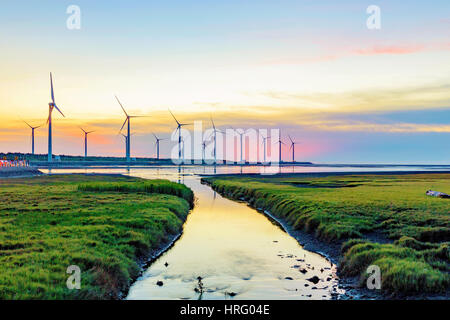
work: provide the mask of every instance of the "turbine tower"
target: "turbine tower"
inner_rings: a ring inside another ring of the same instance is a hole
[[[276,142],[274,142],[279,144],[279,163],[280,165],[282,160],[280,159],[282,158],[281,155],[281,147],[282,143],[284,146],[285,144],[281,139],[280,137],[279,140]]]
[[[178,159],[181,160],[182,156],[181,145],[182,141],[181,134],[181,128],[184,126],[189,125],[191,124],[186,124],[178,122],[178,121],[171,111],[170,112],[170,108],[169,111],[172,116],[176,122],[177,123],[177,127],[176,131],[178,131],[178,142],[179,150]],[[184,153],[184,150],[183,151]]]
[[[159,155],[160,145],[160,141],[165,140],[167,140],[163,138],[159,138],[153,133],[152,133],[156,140],[155,145],[156,143],[157,153],[157,158],[159,161]]]
[[[230,126],[236,133],[240,135],[240,161],[242,164],[243,160],[243,136],[245,133],[246,132],[242,129],[241,128],[242,132],[240,132],[232,127],[233,126]]]
[[[47,120],[48,128],[48,162],[52,162],[52,112],[54,108],[64,117],[65,117],[63,113],[61,111],[57,106],[55,102],[53,84],[52,77],[52,73],[50,73],[51,91],[51,97],[52,101],[49,104],[49,115]]]
[[[124,137],[125,141],[125,150],[127,150],[128,140],[128,139],[127,135],[123,134],[124,133],[119,133]]]
[[[88,131],[88,132],[84,130],[84,129],[80,127],[80,128],[84,133],[84,146],[85,154],[85,158],[87,158],[87,138],[88,134],[95,132],[93,131]]]
[[[206,163],[205,162],[205,156],[206,144],[206,140],[203,140],[202,145],[202,164]]]
[[[126,149],[126,158],[127,162],[130,162],[131,161],[130,154],[131,134],[130,127],[130,119],[133,118],[144,117],[146,116],[138,116],[128,115],[120,101],[116,95],[115,97],[117,101],[121,107],[126,116],[126,118],[119,132],[122,130],[126,123],[127,125],[127,130]]]
[[[289,136],[288,136],[291,142],[290,150],[291,148],[292,150],[292,161],[294,164],[295,160],[295,144],[299,144],[299,142],[294,142],[292,138]]]
[[[31,128],[32,132],[32,136],[31,134],[32,140],[32,155],[36,154],[35,153],[35,129],[42,127],[42,125],[41,125],[34,127],[30,125],[30,124],[25,121],[24,122]]]
[[[214,163],[217,164],[217,160],[216,147],[217,146],[216,144],[217,138],[216,140],[217,134],[216,136],[217,132],[221,133],[223,132],[217,129],[216,128],[212,117],[211,115],[211,120],[213,128],[214,140]]]
[[[264,162],[262,163],[266,163],[266,140],[271,138],[269,137],[265,137],[261,135],[263,134],[260,134],[263,140],[264,150],[263,156],[264,158]]]

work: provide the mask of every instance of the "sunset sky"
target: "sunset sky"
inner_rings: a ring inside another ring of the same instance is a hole
[[[54,154],[83,155],[83,134],[78,126],[97,131],[90,136],[89,154],[94,155],[124,155],[124,142],[118,132],[125,118],[113,95],[118,95],[130,114],[151,116],[132,120],[132,156],[152,156],[156,153],[151,131],[169,138],[175,123],[166,109],[171,109],[182,122],[204,120],[204,126],[209,127],[209,117],[213,114],[217,126],[241,128],[280,128],[284,139],[289,134],[302,143],[296,148],[297,160],[330,163],[413,163],[450,164],[450,4],[449,0],[435,1],[319,1],[234,1],[64,1],[3,2],[0,11],[0,106],[2,122],[0,126],[0,152],[30,152],[30,131],[21,119],[36,125],[45,123],[50,99],[49,71],[53,72],[56,101],[67,118],[54,113]],[[81,30],[68,30],[66,8],[73,3],[81,8]],[[366,8],[373,4],[381,7],[381,30],[368,30]],[[46,126],[36,131],[36,153],[47,153]],[[160,152],[167,157],[170,147],[167,141]],[[286,148],[282,154],[287,160],[289,156]]]

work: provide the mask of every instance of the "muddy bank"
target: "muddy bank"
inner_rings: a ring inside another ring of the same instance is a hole
[[[0,178],[22,177],[29,177],[38,175],[42,175],[43,173],[36,168],[34,167],[4,167],[0,168]]]

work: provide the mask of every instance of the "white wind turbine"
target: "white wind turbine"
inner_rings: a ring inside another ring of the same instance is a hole
[[[182,156],[181,145],[182,141],[181,134],[181,129],[182,127],[188,125],[192,125],[189,123],[180,123],[169,109],[169,111],[172,116],[176,122],[177,123],[177,127],[176,131],[178,131],[178,144],[179,150],[178,159],[181,160]],[[184,154],[183,157],[184,159]],[[184,153],[184,150],[183,151]]]
[[[32,137],[32,155],[36,154],[35,153],[35,129],[42,127],[42,125],[36,126],[35,127],[31,126],[28,122],[24,121],[31,129],[32,131],[31,139]]]
[[[81,127],[79,128],[83,131],[84,135],[84,143],[85,159],[87,156],[87,142],[88,134],[95,132],[96,131],[86,131]]]
[[[49,104],[49,113],[47,121],[48,127],[48,162],[52,162],[52,112],[54,108],[64,117],[65,117],[63,113],[61,111],[57,106],[55,102],[53,84],[52,77],[52,73],[50,73],[51,91],[51,97],[52,101]]]
[[[144,116],[140,116],[128,115],[120,101],[117,97],[116,95],[115,97],[117,101],[121,107],[126,116],[126,118],[119,132],[121,132],[126,123],[127,125],[127,130],[126,149],[126,156],[127,162],[130,162],[131,160],[130,154],[131,144],[131,136],[130,119],[133,118],[146,117]]]

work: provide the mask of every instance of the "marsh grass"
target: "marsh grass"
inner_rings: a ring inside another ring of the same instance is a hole
[[[441,292],[448,290],[450,279],[449,274],[450,200],[426,196],[425,192],[430,189],[450,193],[450,174],[409,174],[407,175],[357,175],[331,176],[319,178],[277,177],[240,178],[232,177],[205,178],[215,190],[232,198],[245,200],[257,208],[268,210],[277,217],[282,218],[295,228],[312,233],[321,240],[330,242],[343,241],[341,268],[344,275],[359,275],[363,284],[366,277],[365,271],[369,265],[376,264],[380,266],[382,273],[383,290],[396,293]],[[375,234],[381,239],[395,241],[392,243],[374,243],[368,241],[368,234]]]
[[[46,176],[24,179],[0,180],[0,299],[92,299],[119,298],[122,292],[128,288],[131,282],[140,272],[138,259],[146,255],[171,236],[179,232],[192,204],[193,196],[192,191],[185,186],[162,180],[156,181],[115,176],[63,175],[65,176]],[[66,286],[67,277],[66,270],[69,265],[78,265],[81,269],[81,290],[69,290]]]

